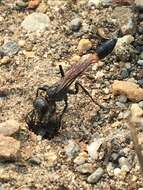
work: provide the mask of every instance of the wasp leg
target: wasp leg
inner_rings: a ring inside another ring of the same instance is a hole
[[[35,124],[36,116],[35,115],[35,111],[33,110],[31,111],[26,115],[25,120],[28,126],[29,127],[33,127]]]
[[[59,66],[61,77],[64,77],[65,75],[62,65],[59,65]]]
[[[62,65],[59,65],[59,69],[60,71],[56,74],[61,74],[62,79],[65,75]]]
[[[83,91],[84,91],[86,95],[88,95],[93,102],[97,105],[102,108],[105,108],[103,106],[98,103],[98,102],[94,100],[87,90],[77,81],[76,83],[75,81],[75,91],[74,91],[70,89],[68,91],[69,94],[77,94],[79,91],[79,87],[81,87]]]
[[[67,109],[68,105],[68,101],[66,100],[68,100],[67,95],[64,100],[65,104],[64,108],[61,115],[60,116],[60,121],[61,121],[63,116]]]

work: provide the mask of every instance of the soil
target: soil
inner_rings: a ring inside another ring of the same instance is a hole
[[[50,140],[44,139],[29,131],[26,126],[25,119],[26,114],[32,109],[32,103],[35,97],[37,88],[46,84],[51,85],[58,81],[60,77],[59,73],[59,64],[61,64],[66,72],[74,63],[70,60],[75,54],[78,55],[77,47],[80,39],[84,38],[89,39],[92,43],[92,48],[87,52],[94,52],[96,47],[106,40],[98,34],[98,28],[104,27],[108,29],[109,34],[116,32],[118,37],[121,37],[120,28],[118,24],[113,22],[111,16],[115,5],[110,7],[102,7],[99,9],[89,9],[84,1],[75,4],[70,1],[59,0],[53,1],[44,1],[47,8],[47,14],[51,21],[51,29],[44,32],[37,32],[29,33],[22,28],[21,24],[25,17],[31,13],[38,11],[25,8],[16,11],[13,7],[16,1],[8,0],[0,2],[0,42],[25,40],[25,44],[16,55],[10,57],[10,62],[0,65],[0,87],[6,95],[0,99],[0,123],[12,118],[16,120],[20,123],[21,129],[16,138],[21,141],[20,158],[15,162],[0,163],[0,183],[4,189],[33,190],[37,189],[54,190],[75,190],[79,189],[83,190],[102,189],[137,189],[142,186],[142,179],[140,173],[139,166],[137,169],[137,159],[130,139],[129,143],[126,136],[124,140],[119,141],[119,149],[129,148],[131,156],[132,168],[124,179],[119,179],[114,176],[108,176],[107,171],[97,184],[89,184],[86,180],[86,175],[82,175],[76,171],[73,161],[69,159],[65,153],[65,147],[70,139],[74,139],[80,146],[81,150],[85,150],[86,145],[90,143],[98,134],[104,138],[110,135],[116,136],[119,131],[128,134],[129,130],[127,126],[126,118],[120,118],[121,114],[125,115],[129,110],[130,102],[126,102],[124,107],[118,107],[116,104],[117,99],[113,97],[111,87],[114,80],[122,78],[120,74],[121,70],[128,61],[131,65],[130,74],[129,78],[140,79],[141,68],[134,64],[137,61],[138,53],[130,60],[125,62],[119,60],[114,52],[100,63],[98,69],[94,71],[94,66],[90,66],[83,75],[76,79],[89,91],[93,98],[109,108],[106,112],[93,103],[81,90],[77,95],[69,96],[68,101],[68,109],[62,120],[62,125],[57,135]],[[83,26],[79,31],[75,32],[69,29],[69,22],[77,16],[82,18],[82,22],[88,25],[87,31]],[[103,166],[102,158],[94,163],[98,166]],[[140,40],[138,31],[134,38],[137,43]],[[59,111],[63,109],[64,103],[58,103],[58,107]],[[112,127],[115,122],[119,122],[121,127]],[[96,77],[97,72],[101,72],[103,77]],[[30,159],[37,159],[33,163]],[[138,17],[138,12],[133,13]],[[113,143],[113,147],[118,149]]]

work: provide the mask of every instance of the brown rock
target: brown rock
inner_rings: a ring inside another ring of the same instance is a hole
[[[41,2],[41,0],[30,0],[28,6],[28,8],[33,9],[37,8]]]
[[[4,135],[5,136],[10,136],[14,134],[19,131],[19,127],[20,127],[18,122],[16,120],[10,119],[11,120],[7,120],[7,121],[0,124],[0,134]]]
[[[40,4],[36,10],[37,12],[46,13],[48,8],[46,4],[43,2],[41,3]]]
[[[20,148],[20,142],[15,139],[11,137],[7,137],[3,135],[0,134],[0,159],[1,161],[14,160],[18,157],[18,155]]]
[[[116,95],[126,95],[128,99],[134,102],[138,102],[142,100],[143,100],[143,89],[139,87],[140,86],[136,84],[131,82],[125,81],[116,81],[118,80],[114,81],[114,82],[112,86],[113,94]]]

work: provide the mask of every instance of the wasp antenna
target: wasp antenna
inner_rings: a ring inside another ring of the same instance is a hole
[[[116,38],[112,38],[114,39],[111,39],[107,41],[100,46],[96,49],[96,52],[99,58],[102,59],[106,57],[106,56],[112,52],[116,44],[118,39]]]

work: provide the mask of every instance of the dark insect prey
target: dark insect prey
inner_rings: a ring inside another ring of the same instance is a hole
[[[96,49],[95,53],[93,54],[87,54],[82,56],[79,62],[75,65],[68,71],[65,74],[61,65],[59,67],[61,75],[61,79],[56,83],[51,86],[46,85],[42,86],[37,89],[36,98],[33,103],[33,105],[34,109],[27,115],[26,120],[27,123],[30,130],[34,131],[37,133],[43,129],[44,133],[49,135],[53,134],[59,130],[61,124],[61,120],[68,106],[68,94],[77,94],[80,86],[85,93],[85,94],[89,96],[93,102],[102,108],[102,106],[92,98],[88,91],[78,82],[75,82],[75,90],[73,90],[69,88],[74,81],[79,76],[86,70],[89,65],[96,63],[101,59],[105,58],[107,55],[111,53],[115,46],[117,41],[117,39],[111,39],[104,43]],[[61,115],[57,116],[59,115],[56,113],[56,102],[58,102],[59,101],[64,101],[65,105]],[[41,95],[41,92],[45,92],[45,95]]]

